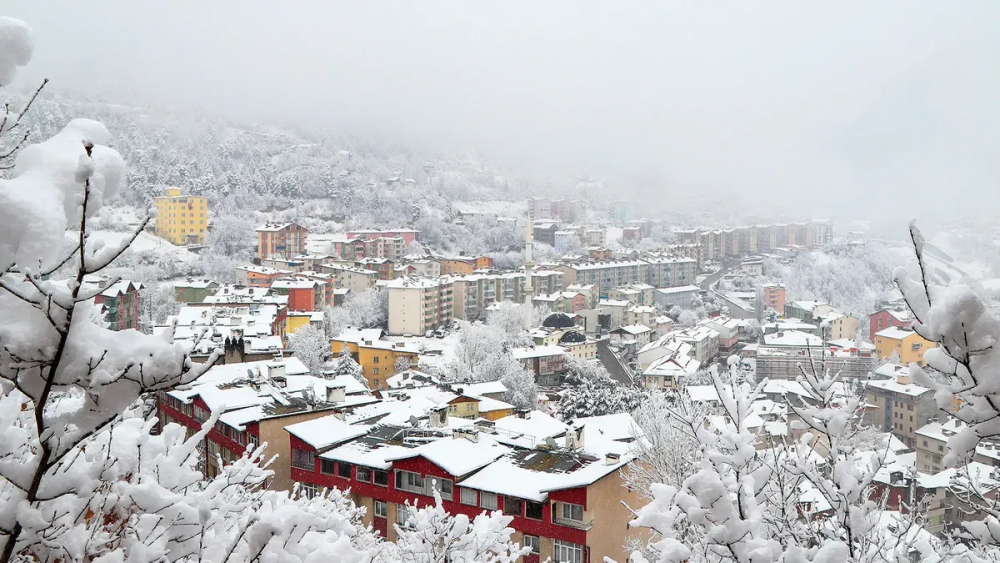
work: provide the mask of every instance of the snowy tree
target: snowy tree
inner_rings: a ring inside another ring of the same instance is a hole
[[[643,439],[633,442],[633,452],[641,462],[633,464],[622,475],[627,486],[645,495],[650,495],[654,484],[662,484],[679,487],[687,477],[693,474],[700,458],[699,454],[698,429],[703,426],[709,414],[707,410],[696,406],[684,394],[669,398],[663,393],[651,393],[632,414]]]
[[[338,307],[329,307],[325,310],[324,325],[327,334],[332,337],[339,336],[347,327],[366,328],[378,328],[385,327],[388,319],[388,296],[387,292],[377,288],[372,288],[367,291],[355,294],[350,294],[343,305]]]
[[[299,358],[313,373],[320,373],[326,366],[332,355],[330,341],[322,328],[308,324],[299,328],[287,337],[288,343],[288,348],[294,352],[295,357]]]
[[[522,346],[530,343],[530,338],[526,326],[529,321],[534,321],[533,317],[529,320],[529,305],[504,301],[499,303],[487,313],[486,324],[497,329],[504,336],[504,343],[513,346]],[[535,323],[531,326],[540,326]]]
[[[216,354],[202,364],[192,363],[184,345],[171,342],[171,331],[156,337],[133,331],[112,332],[94,324],[91,317],[93,290],[84,288],[83,277],[102,272],[125,251],[147,222],[121,244],[106,248],[90,238],[89,222],[119,189],[126,174],[121,154],[107,147],[111,136],[100,122],[76,119],[45,142],[24,147],[15,157],[12,177],[0,181],[0,341],[0,561],[238,561],[247,562],[329,560],[360,562],[367,557],[350,542],[361,533],[337,507],[319,498],[307,501],[262,488],[270,476],[261,446],[225,467],[216,478],[204,482],[198,469],[199,446],[219,415],[213,413],[201,431],[186,439],[183,427],[170,423],[154,436],[155,420],[143,420],[136,407],[143,395],[191,382],[213,365]],[[25,24],[0,17],[0,84],[8,83],[11,57],[18,66],[27,61],[16,53],[30,53],[30,35]],[[63,242],[68,233],[77,242],[69,253],[64,253]],[[66,279],[51,279],[63,267],[72,274]]]
[[[359,363],[354,358],[348,346],[344,345],[337,357],[328,368],[325,372],[334,376],[347,375],[354,377],[356,380],[367,386],[367,381],[363,374],[363,370]]]
[[[567,353],[564,362],[565,373],[564,376],[564,383],[568,385],[578,385],[587,382],[598,384],[609,382],[611,376],[607,370],[599,360],[593,359],[583,359]]]
[[[440,494],[435,490],[435,505],[420,509],[408,503],[399,509],[406,510],[405,525],[396,524],[398,556],[403,561],[409,563],[514,563],[521,557],[530,553],[530,547],[522,547],[511,540],[514,530],[508,526],[514,518],[496,510],[490,513],[485,511],[473,518],[463,514],[452,515],[443,508]]]
[[[538,391],[533,373],[525,369],[513,356],[506,340],[508,335],[494,326],[478,323],[460,322],[459,327],[459,340],[455,350],[455,358],[445,367],[444,376],[451,381],[502,381],[507,388],[506,401],[522,408],[536,408]]]
[[[558,406],[558,416],[565,421],[569,421],[579,417],[604,415],[622,413],[631,413],[641,405],[648,397],[648,391],[636,387],[623,385],[611,379],[585,380],[581,384],[567,387],[561,394]]]

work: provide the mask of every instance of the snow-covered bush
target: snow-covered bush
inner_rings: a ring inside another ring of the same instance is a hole
[[[294,352],[295,357],[299,358],[313,373],[319,373],[325,368],[332,355],[330,340],[323,329],[309,324],[299,328],[293,333],[287,337],[287,347]]]
[[[581,417],[633,412],[648,398],[647,390],[621,384],[609,378],[608,379],[586,380],[577,385],[570,386],[561,392],[559,401],[557,414],[563,421],[569,421]]]

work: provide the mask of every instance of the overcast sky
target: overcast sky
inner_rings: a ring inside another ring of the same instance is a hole
[[[537,172],[609,174],[624,188],[666,199],[679,192],[725,194],[740,191],[778,210],[807,208],[810,215],[822,215],[824,209],[892,209],[895,214],[920,216],[934,209],[1000,209],[1000,95],[1000,3],[993,0],[953,2],[908,1],[784,2],[369,2],[220,0],[53,2],[6,0],[2,12],[30,22],[39,43],[34,61],[20,79],[45,75],[61,85],[99,88],[144,102],[178,108],[197,108],[246,121],[329,125],[351,132],[406,142],[420,149],[472,147],[501,162]],[[945,201],[928,203],[939,192]]]

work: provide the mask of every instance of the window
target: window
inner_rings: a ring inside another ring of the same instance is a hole
[[[583,563],[583,549],[581,545],[555,540],[554,545],[554,559],[556,563]]]
[[[385,501],[375,500],[374,503],[374,516],[378,518],[387,518],[387,504]]]
[[[477,492],[474,490],[466,488],[461,488],[460,500],[461,504],[476,506],[478,501]]]
[[[373,368],[373,375],[379,375],[379,368]]]
[[[387,471],[375,470],[373,474],[373,482],[375,485],[387,487],[389,479],[389,475]]]
[[[522,507],[521,502],[519,499],[512,497],[504,497],[504,502],[503,513],[507,515],[521,515],[522,511]]]
[[[943,445],[938,445],[937,448],[939,452],[943,452],[944,450],[944,449]]]
[[[374,356],[373,363],[378,364],[380,358],[378,356]]]
[[[197,405],[195,405],[193,409],[193,416],[197,421],[202,422],[208,419],[209,413],[204,409]]]
[[[922,443],[923,447],[928,447],[928,442],[927,440],[923,440]]]
[[[911,404],[907,404],[907,410],[913,411],[913,405]]]
[[[335,470],[335,463],[333,460],[321,459],[321,473],[328,474],[333,474]]]
[[[531,554],[540,554],[540,539],[538,536],[534,536],[525,534],[523,537],[524,542],[524,546],[531,548]]]
[[[371,468],[361,467],[357,467],[356,472],[356,480],[363,482],[370,483],[372,479],[371,472]]]
[[[407,522],[408,515],[407,510],[408,507],[404,504],[396,504],[396,523],[401,526],[405,526]]]
[[[302,498],[306,498],[311,499],[319,495],[319,491],[317,485],[308,483],[299,483],[299,496]]]
[[[311,451],[296,449],[292,449],[292,466],[299,468],[312,470],[314,467],[315,454]]]
[[[448,500],[453,500],[453,483],[450,479],[434,478],[432,486],[437,489],[443,499]],[[429,490],[427,490],[429,494],[433,493]]]
[[[583,507],[582,505],[567,503],[561,503],[561,509],[560,513],[562,519],[583,522]]]
[[[399,470],[396,473],[396,488],[399,489],[424,494],[424,480],[422,476],[416,473]]]
[[[480,507],[491,510],[495,510],[498,508],[497,497],[495,494],[487,492],[480,492]]]
[[[538,520],[542,520],[543,516],[543,504],[529,501],[525,501],[525,516],[528,518]]]
[[[342,462],[338,462],[337,467],[337,476],[345,478],[350,479],[352,475],[352,465],[347,463]]]

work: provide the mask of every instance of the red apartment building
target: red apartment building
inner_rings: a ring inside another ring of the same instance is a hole
[[[367,508],[364,522],[392,542],[396,535],[393,525],[406,526],[405,503],[433,504],[433,490],[440,492],[444,509],[453,514],[464,514],[472,518],[484,511],[500,510],[513,518],[514,540],[531,547],[533,553],[523,559],[527,563],[536,563],[549,559],[571,563],[601,562],[606,556],[621,561],[629,556],[623,544],[626,535],[643,533],[626,527],[632,515],[622,502],[634,507],[642,505],[637,493],[623,487],[619,470],[631,461],[626,443],[608,442],[616,452],[598,456],[582,449],[583,427],[567,431],[568,446],[507,447],[489,433],[489,423],[479,422],[476,428],[449,430],[383,425],[373,427],[353,426],[331,416],[285,428],[291,435],[291,476],[305,494],[314,494],[325,488],[349,489],[356,504]]]
[[[420,230],[405,229],[387,230],[376,230],[366,229],[364,230],[350,231],[346,233],[347,239],[352,239],[369,240],[381,238],[402,238],[407,247],[419,239]]]
[[[870,340],[874,344],[876,333],[886,328],[893,327],[909,327],[911,322],[914,320],[912,314],[908,309],[902,308],[894,309],[886,308],[873,313],[869,316],[870,322]]]

